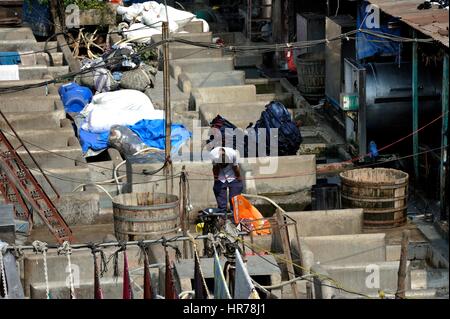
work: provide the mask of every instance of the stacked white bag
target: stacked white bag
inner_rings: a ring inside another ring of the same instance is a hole
[[[129,7],[118,6],[117,11],[118,14],[122,15],[122,19],[130,23],[130,28],[127,30],[126,35],[127,39],[131,41],[135,38],[137,42],[146,42],[150,40],[151,36],[162,33],[162,22],[167,21],[168,23],[170,32],[176,32],[186,25],[188,23],[195,18],[195,15],[189,12],[176,9],[170,6],[166,6],[155,1],[150,1],[142,3],[134,4]],[[148,28],[144,28],[144,26],[148,26]]]
[[[143,119],[152,120],[164,118],[164,110],[155,110],[153,105],[148,96],[141,92],[136,90],[130,90],[124,89],[124,90],[102,93],[95,95],[92,100],[80,113],[86,118],[81,127],[85,130],[95,133],[99,133],[110,130],[111,126],[116,125],[132,125]]]

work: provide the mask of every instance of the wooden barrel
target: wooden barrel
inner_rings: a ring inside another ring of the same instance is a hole
[[[133,240],[150,239],[160,238],[163,235],[175,232],[179,225],[179,201],[177,196],[158,193],[129,193],[116,196],[113,200],[113,211],[115,234],[118,240],[125,240],[129,241]]]
[[[407,220],[408,174],[400,170],[381,168],[366,168],[347,171],[340,174],[342,184],[341,195],[343,208],[363,208],[364,216],[364,228],[389,228],[398,227],[406,224]]]
[[[325,96],[325,56],[323,52],[314,52],[312,53],[308,53],[302,54],[296,57],[296,63],[298,78],[298,86],[300,93],[304,96],[308,98],[314,98],[319,99]]]

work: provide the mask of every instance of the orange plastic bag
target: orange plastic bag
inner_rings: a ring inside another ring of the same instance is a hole
[[[270,228],[271,226],[268,220],[262,218],[264,218],[257,208],[254,207],[243,195],[238,195],[232,198],[233,207],[233,211],[235,224],[238,224],[243,221],[247,222],[246,225],[250,227],[257,235],[266,235],[271,234]]]

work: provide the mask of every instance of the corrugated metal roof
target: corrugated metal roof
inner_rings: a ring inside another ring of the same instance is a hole
[[[449,18],[449,10],[434,8],[423,10],[417,10],[418,5],[424,2],[424,0],[367,0],[371,3],[379,7],[384,12],[394,17],[398,18],[413,28],[436,40],[449,47],[449,38],[448,34]]]

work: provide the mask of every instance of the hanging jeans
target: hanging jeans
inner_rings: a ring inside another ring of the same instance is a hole
[[[217,179],[214,183],[213,189],[217,202],[218,208],[222,209],[226,209],[227,205],[227,200],[230,202],[230,207],[232,207],[231,199],[235,196],[241,194],[243,190],[243,185],[242,181],[236,179],[231,182],[222,182]],[[227,189],[229,189],[229,198],[227,199]]]

